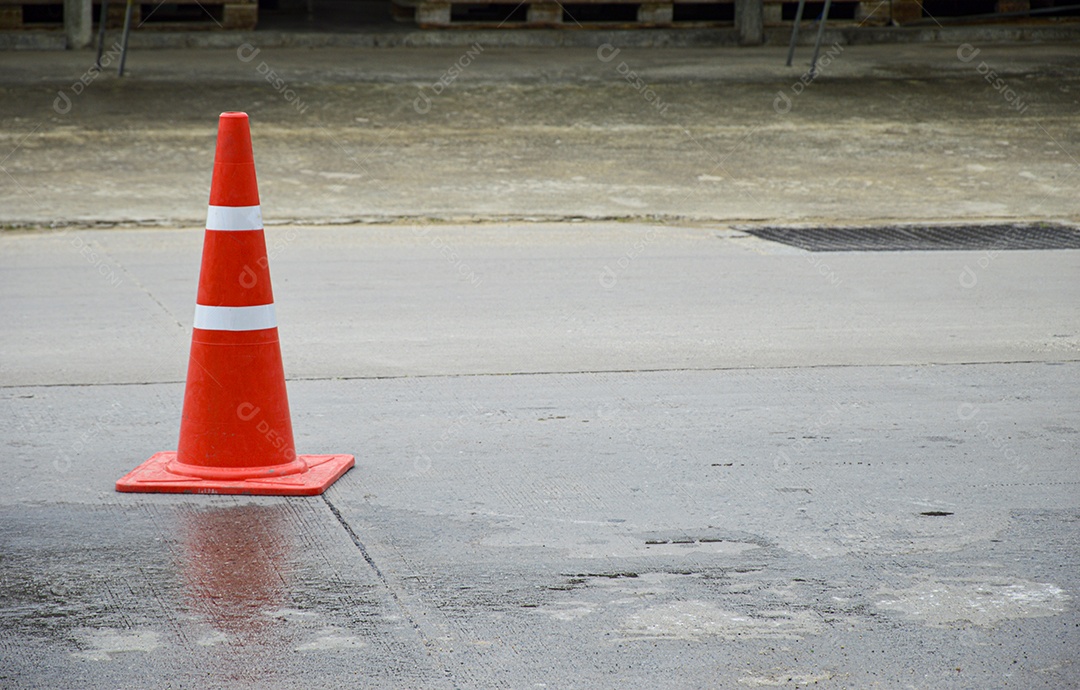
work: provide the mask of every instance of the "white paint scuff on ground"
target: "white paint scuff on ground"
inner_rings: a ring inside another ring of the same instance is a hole
[[[109,661],[117,654],[135,652],[149,653],[154,651],[159,645],[159,633],[152,631],[132,631],[128,632],[111,629],[100,629],[98,630],[82,630],[77,635],[81,640],[82,651],[73,653],[72,657],[93,661]]]
[[[307,621],[318,616],[313,612],[290,608],[279,608],[281,609],[263,611],[263,615],[273,618],[292,621]]]
[[[806,636],[820,634],[823,629],[822,618],[810,611],[767,610],[751,615],[724,610],[709,602],[697,600],[675,602],[649,608],[628,617],[623,624],[623,634],[630,639],[675,639],[692,640],[707,637],[718,637],[729,640],[746,639],[800,639]]]
[[[229,642],[229,637],[224,632],[214,631],[197,639],[196,642],[197,646],[210,647]]]
[[[326,651],[361,648],[367,644],[358,637],[340,634],[338,630],[332,628],[323,631],[317,638],[297,646],[295,650],[299,652]]]
[[[539,608],[535,609],[536,612],[550,615],[553,619],[561,621],[571,621],[579,619],[594,613],[597,609],[596,605],[586,602],[578,602],[566,602],[550,607]]]
[[[938,626],[965,621],[978,626],[990,626],[1004,620],[1058,615],[1067,609],[1070,598],[1061,588],[1052,584],[1035,582],[1014,578],[991,578],[982,580],[961,579],[942,581],[924,581],[904,590],[880,590],[877,605],[881,608],[896,611],[911,619],[919,620],[929,625]]]
[[[829,672],[817,673],[778,672],[764,675],[749,674],[739,678],[737,682],[741,685],[753,687],[778,687],[788,685],[793,685],[797,687],[805,686],[832,679],[835,675]]]

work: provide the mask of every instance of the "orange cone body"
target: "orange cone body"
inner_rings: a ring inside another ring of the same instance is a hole
[[[221,114],[200,275],[178,451],[159,453],[117,482],[117,491],[146,492],[183,492],[279,495],[319,495],[355,463],[352,455],[300,456],[296,454],[281,356],[247,115],[243,113]]]

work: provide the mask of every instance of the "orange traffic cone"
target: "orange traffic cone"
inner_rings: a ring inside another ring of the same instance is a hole
[[[355,464],[353,455],[296,455],[281,356],[247,115],[243,113],[223,113],[220,118],[178,450],[158,453],[116,483],[117,492],[147,492],[282,495],[319,495]]]

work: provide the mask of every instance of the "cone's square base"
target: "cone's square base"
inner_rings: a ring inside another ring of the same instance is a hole
[[[234,480],[203,479],[169,472],[167,465],[176,458],[176,451],[158,453],[116,482],[116,490],[120,492],[149,493],[238,494],[277,496],[309,496],[321,494],[355,464],[354,455],[305,455],[297,456],[309,466],[306,471],[284,476]]]

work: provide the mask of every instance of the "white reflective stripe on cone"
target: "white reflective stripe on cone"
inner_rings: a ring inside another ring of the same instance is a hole
[[[263,226],[260,206],[231,207],[209,205],[206,223],[206,230],[234,231],[261,230]]]
[[[194,320],[194,327],[203,330],[234,331],[252,331],[273,328],[277,327],[275,310],[273,304],[244,307],[228,307],[197,305]]]

